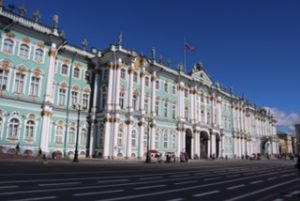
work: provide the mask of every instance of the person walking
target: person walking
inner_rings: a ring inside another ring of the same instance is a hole
[[[297,168],[299,172],[300,175],[300,157],[298,155],[297,163],[295,164],[295,168]]]

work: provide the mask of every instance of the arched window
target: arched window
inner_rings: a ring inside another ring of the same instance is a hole
[[[0,69],[0,90],[6,90],[8,86],[8,78],[9,72],[8,70]]]
[[[63,64],[61,68],[61,74],[63,75],[67,75],[68,73],[68,65],[67,64]]]
[[[35,122],[31,120],[30,120],[28,121],[27,122],[26,127],[26,131],[25,135],[26,139],[32,139],[34,138],[35,128]]]
[[[155,134],[155,138],[154,142],[155,146],[155,149],[159,149],[159,129],[157,129]]]
[[[85,146],[87,141],[87,133],[86,129],[82,129],[81,132],[81,137],[80,144],[83,146]]]
[[[80,69],[79,68],[75,68],[74,71],[74,76],[75,78],[79,78],[80,74]]]
[[[72,104],[77,104],[78,102],[78,97],[79,93],[77,91],[73,90],[72,93]]]
[[[13,52],[14,41],[10,39],[5,39],[4,42],[3,50],[4,52],[12,54]]]
[[[168,132],[166,129],[164,132],[163,140],[164,144],[164,148],[167,149],[168,147]]]
[[[23,58],[26,58],[26,60],[29,56],[29,46],[25,44],[21,44],[20,49],[19,56]]]
[[[12,138],[18,138],[19,134],[20,123],[18,119],[14,118],[10,120],[9,127],[9,137]]]
[[[56,130],[56,141],[55,139],[56,144],[62,144],[63,140],[62,141],[63,135],[63,127],[62,126],[58,126]]]
[[[62,88],[60,88],[59,91],[59,105],[62,105],[60,106],[65,105],[66,99],[66,89]]]
[[[122,147],[123,145],[123,130],[120,126],[118,133],[117,139],[117,143],[118,147]]]
[[[83,109],[88,109],[89,103],[89,94],[83,94]]]
[[[43,62],[44,55],[44,51],[41,49],[39,48],[35,50],[35,61],[40,63]]]
[[[74,143],[75,145],[75,128],[70,128],[69,135],[69,144],[73,145]]]
[[[136,147],[137,143],[135,142],[137,142],[137,138],[136,131],[134,130],[132,130],[131,139],[131,143],[132,147]]]
[[[121,77],[122,79],[126,79],[126,70],[125,69],[121,69]]]

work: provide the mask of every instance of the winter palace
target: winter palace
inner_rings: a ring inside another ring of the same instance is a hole
[[[0,14],[0,153],[15,153],[31,155],[42,153],[50,156],[54,153],[64,157],[72,157],[78,141],[79,157],[101,157],[107,159],[144,159],[148,150],[156,150],[163,154],[172,153],[178,157],[183,152],[191,158],[241,158],[253,154],[277,154],[279,145],[274,119],[267,110],[260,108],[227,90],[209,77],[203,64],[195,64],[190,73],[186,73],[182,64],[176,69],[156,58],[156,52],[153,48],[151,56],[147,57],[137,52],[125,49],[121,34],[117,43],[100,52],[96,49],[88,50],[86,40],[80,48],[67,42],[63,32],[59,28],[58,15],[53,16],[53,26],[43,25],[40,21],[41,16],[39,12],[35,12],[32,19],[25,16],[25,9],[19,8],[17,12],[7,9],[1,2]]]

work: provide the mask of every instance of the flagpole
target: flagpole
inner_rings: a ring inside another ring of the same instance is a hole
[[[184,73],[186,70],[186,46],[185,48],[186,40],[184,36],[184,41],[183,48],[184,52],[183,50],[184,55],[184,59],[183,57],[184,63],[183,62],[184,67]]]

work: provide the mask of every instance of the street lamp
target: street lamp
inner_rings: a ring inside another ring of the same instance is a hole
[[[75,148],[75,152],[73,162],[79,162],[78,155],[78,141],[79,135],[80,123],[80,119],[81,105],[79,103],[75,104],[77,103],[73,104],[74,109],[77,109],[78,114],[77,121],[77,128],[76,139]]]
[[[151,162],[150,147],[150,142],[149,144],[150,138],[150,120],[151,120],[149,116],[148,115],[147,120],[148,131],[147,140],[147,148],[146,159],[145,163],[149,163]]]

